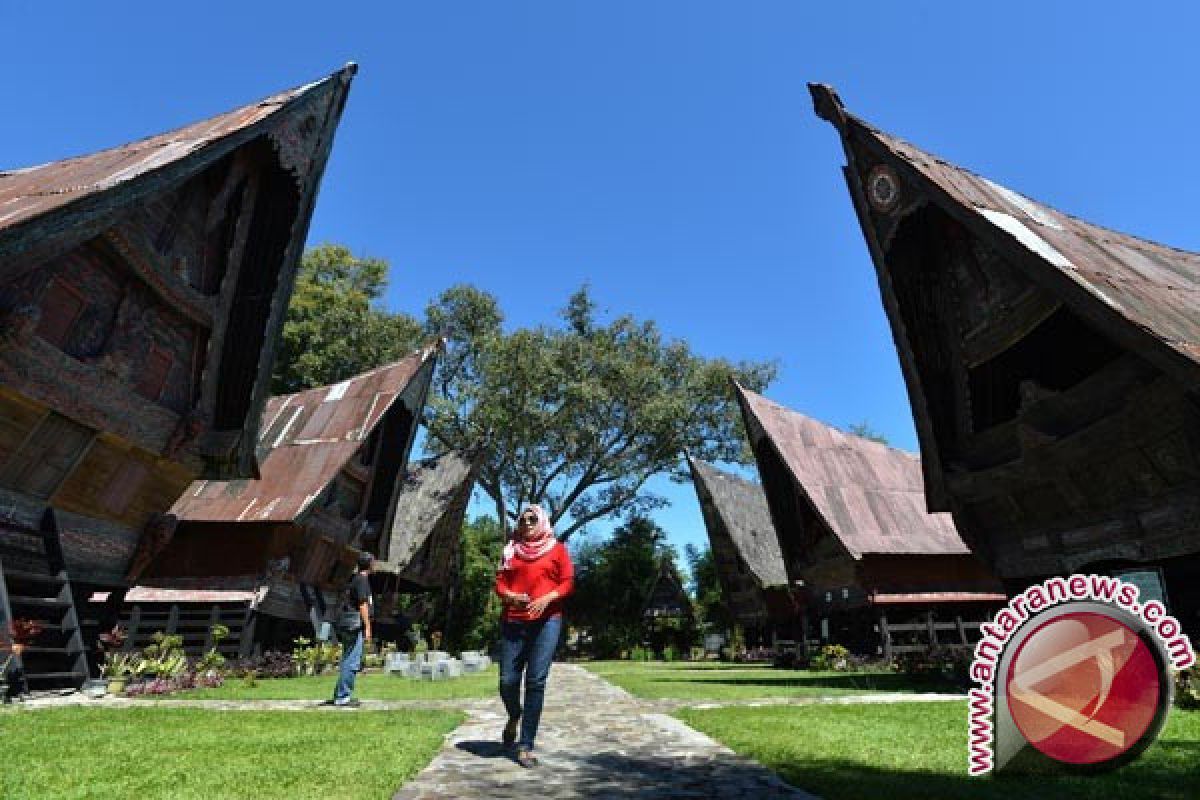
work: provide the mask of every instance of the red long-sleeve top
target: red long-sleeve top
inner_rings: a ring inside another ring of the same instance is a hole
[[[508,569],[502,569],[498,572],[494,590],[503,599],[509,592],[528,595],[533,601],[556,589],[559,597],[550,603],[538,620],[562,615],[562,600],[573,591],[573,565],[566,546],[559,542],[545,555],[533,561],[527,561],[517,557],[512,558]],[[504,621],[517,622],[528,622],[534,620],[525,609],[512,605],[506,605],[503,616]]]

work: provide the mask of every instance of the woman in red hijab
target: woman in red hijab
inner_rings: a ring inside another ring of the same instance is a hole
[[[505,546],[495,588],[505,605],[501,626],[500,675],[499,689],[509,717],[502,736],[505,745],[517,744],[516,760],[523,767],[534,767],[537,762],[533,754],[534,743],[542,710],[546,682],[562,627],[562,601],[573,589],[573,566],[566,547],[556,540],[548,518],[540,506],[532,504],[522,511],[512,538]],[[522,675],[525,683],[524,708],[521,697]]]

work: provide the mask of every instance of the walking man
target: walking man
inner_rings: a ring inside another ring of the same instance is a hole
[[[373,601],[368,577],[373,563],[373,554],[364,551],[358,555],[357,569],[343,591],[337,621],[337,634],[343,649],[338,680],[334,690],[333,705],[340,707],[357,707],[360,701],[352,697],[357,674],[361,669],[365,643],[372,639],[371,619],[373,610]]]

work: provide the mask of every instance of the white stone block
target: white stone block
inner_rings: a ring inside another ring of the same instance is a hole
[[[464,672],[462,662],[457,659],[451,658],[437,664],[437,669],[445,674],[446,678],[452,678],[461,677]]]

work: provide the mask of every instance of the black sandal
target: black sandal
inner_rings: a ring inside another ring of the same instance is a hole
[[[519,718],[510,718],[502,733],[502,742],[507,747],[511,747],[516,741]]]
[[[515,759],[517,764],[524,768],[532,768],[538,765],[538,761],[531,751],[523,748],[517,750]]]

